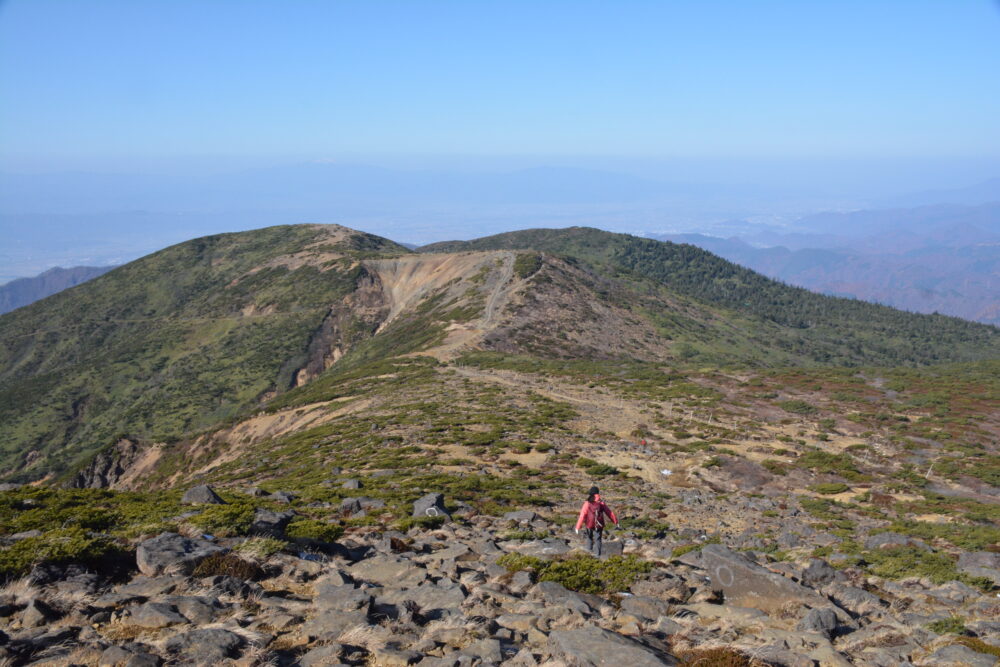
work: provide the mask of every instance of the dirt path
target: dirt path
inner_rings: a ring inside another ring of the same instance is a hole
[[[466,367],[456,367],[452,369],[461,377],[490,382],[517,389],[526,389],[548,398],[569,403],[581,413],[575,421],[578,428],[584,433],[595,428],[606,431],[611,430],[621,437],[626,437],[638,424],[648,421],[648,417],[640,412],[648,401],[638,403],[610,394],[585,387],[565,384],[557,386],[552,382],[544,382],[531,375],[502,370],[495,371]]]
[[[498,302],[505,296],[509,300],[510,293],[507,288],[513,277],[513,267],[515,259],[514,253],[510,252],[504,252],[501,256],[502,265],[501,270],[501,274],[493,290],[487,300],[480,326],[484,330],[495,324],[496,320],[496,314]]]

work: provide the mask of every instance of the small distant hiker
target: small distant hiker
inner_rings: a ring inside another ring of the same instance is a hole
[[[585,527],[585,532],[588,550],[599,557],[602,550],[602,535],[605,524],[605,517],[610,518],[615,525],[619,525],[617,517],[607,504],[601,500],[598,487],[592,486],[589,490],[587,499],[582,505],[576,525],[575,532],[579,535],[581,527]]]

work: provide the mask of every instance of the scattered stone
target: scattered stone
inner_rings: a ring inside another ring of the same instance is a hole
[[[268,496],[270,499],[280,503],[286,504],[290,504],[296,497],[295,495],[289,492],[285,491],[276,491]]]
[[[550,558],[568,553],[571,550],[566,541],[556,538],[548,538],[540,540],[532,540],[521,542],[518,541],[506,542],[502,544],[503,548],[526,555],[543,558]]]
[[[238,657],[238,652],[244,642],[241,636],[230,631],[219,628],[196,629],[172,637],[166,642],[165,647],[168,652],[176,656],[182,656],[185,660],[198,664],[207,665],[230,658]]]
[[[964,552],[959,555],[958,566],[959,570],[973,576],[990,578],[996,585],[1000,585],[1000,553],[980,551],[982,552]]]
[[[653,621],[659,618],[670,614],[670,604],[666,601],[654,597],[640,596],[631,596],[622,598],[620,607],[623,612],[633,615],[644,621]]]
[[[340,656],[343,651],[343,647],[339,644],[334,643],[312,649],[303,655],[298,660],[298,664],[302,667],[324,667],[343,664],[340,659]]]
[[[363,485],[361,481],[357,479],[347,479],[341,484],[341,488],[350,490],[354,490],[361,489]]]
[[[223,552],[223,548],[204,540],[186,538],[175,533],[165,532],[158,536],[141,542],[136,551],[137,566],[142,573],[148,576],[157,576],[169,570],[189,574],[203,560],[213,554]]]
[[[842,572],[833,568],[830,564],[823,560],[818,558],[811,558],[808,565],[802,573],[801,582],[805,585],[813,588],[817,588],[835,581],[842,581],[846,579]]]
[[[506,521],[512,521],[520,523],[529,523],[536,520],[538,516],[536,513],[530,510],[521,510],[517,511],[513,511],[505,513],[502,518]]]
[[[207,485],[198,485],[187,490],[181,498],[181,502],[185,504],[225,504],[225,502],[212,488]]]
[[[997,657],[977,652],[963,645],[953,644],[936,650],[916,663],[919,667],[993,667],[997,662]]]
[[[898,546],[914,546],[926,550],[930,550],[929,546],[921,540],[896,533],[887,532],[883,532],[870,536],[864,540],[864,544],[867,549],[877,549]]]
[[[336,641],[344,631],[354,627],[369,625],[367,609],[347,611],[324,610],[317,615],[307,620],[300,629],[299,634],[310,641]]]
[[[563,607],[588,615],[594,610],[600,607],[603,601],[596,596],[570,591],[560,584],[553,581],[543,581],[535,585],[531,592],[533,598],[539,599],[552,606]]]
[[[29,601],[21,614],[21,623],[22,627],[29,628],[43,627],[57,618],[59,614],[46,603],[36,598]]]
[[[617,667],[625,665],[632,667],[659,667],[678,664],[675,660],[666,655],[661,656],[635,641],[601,628],[593,627],[586,627],[578,629],[553,631],[549,636],[548,650],[556,657],[564,659],[570,664],[580,667]]]
[[[444,496],[440,493],[430,493],[413,502],[412,517],[432,517],[441,516],[448,520],[452,519],[450,515],[444,507]]]
[[[503,659],[503,655],[500,642],[495,639],[482,639],[466,647],[461,652],[461,654],[467,656],[475,658],[481,661],[485,664],[499,664]]]
[[[283,538],[285,529],[290,521],[295,517],[295,513],[291,511],[285,512],[276,512],[260,508],[257,508],[254,513],[253,521],[250,530],[250,534],[279,538]]]
[[[791,603],[803,604],[812,607],[829,606],[828,600],[815,592],[782,576],[769,571],[740,554],[720,544],[708,544],[701,549],[698,565],[708,573],[712,588],[722,591],[728,604],[757,608],[766,611],[776,611]],[[846,621],[847,615],[843,614]]]
[[[131,614],[127,620],[127,624],[146,628],[157,629],[169,627],[175,625],[188,623],[188,619],[181,615],[174,606],[159,602],[148,602],[131,610]]]
[[[410,560],[387,554],[379,554],[369,558],[365,559],[348,568],[349,574],[354,578],[382,585],[390,585],[400,588],[415,587],[427,578],[426,570],[415,566]]]
[[[808,632],[816,632],[822,635],[828,639],[832,638],[838,626],[838,621],[836,612],[830,608],[818,608],[811,609],[799,623],[797,627],[798,630]]]

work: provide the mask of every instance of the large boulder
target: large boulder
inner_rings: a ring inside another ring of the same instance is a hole
[[[257,508],[254,513],[253,521],[250,529],[250,533],[256,535],[260,535],[277,538],[283,538],[285,529],[291,520],[295,517],[295,513],[291,511],[281,512],[276,512],[260,508]]]
[[[505,513],[502,517],[504,521],[512,521],[520,523],[529,523],[538,518],[538,515],[534,512],[530,510],[519,510]]]
[[[800,622],[797,627],[798,630],[806,632],[815,632],[822,635],[827,639],[831,639],[838,627],[838,621],[836,613],[832,608],[821,608],[811,609]]]
[[[223,548],[205,540],[187,538],[175,533],[165,532],[158,536],[141,542],[136,550],[136,558],[138,569],[147,576],[154,577],[168,571],[175,571],[189,575],[199,563],[209,556],[224,551]]]
[[[352,578],[373,583],[384,586],[391,586],[399,588],[415,587],[428,578],[427,571],[423,568],[419,567],[410,560],[387,554],[379,554],[372,557],[362,560],[348,568],[348,572]]]
[[[502,543],[501,546],[504,550],[515,551],[525,555],[542,558],[550,558],[562,555],[567,553],[572,550],[566,541],[555,537],[545,538],[546,539],[522,541],[514,540]]]
[[[429,493],[413,503],[413,517],[432,517],[441,516],[448,520],[452,518],[444,506],[444,496],[440,493]]]
[[[188,623],[189,619],[179,613],[173,605],[157,602],[148,602],[133,608],[127,624],[144,628],[157,629]]]
[[[960,644],[952,644],[938,649],[929,655],[921,658],[917,664],[921,667],[992,667],[997,664],[997,657],[978,652]]]
[[[325,609],[311,618],[307,619],[299,631],[300,636],[309,641],[316,641],[331,642],[337,640],[342,633],[351,628],[369,625],[368,612],[367,608],[346,611],[341,611],[329,609]]]
[[[378,597],[375,603],[386,603],[398,606],[402,605],[407,601],[411,601],[417,604],[422,613],[429,614],[436,617],[447,612],[461,615],[460,605],[466,600],[466,594],[461,585],[444,577],[439,583],[425,582],[414,588],[403,590],[391,588],[387,588]]]
[[[193,630],[175,636],[166,641],[165,648],[169,653],[193,664],[200,665],[209,665],[221,662],[228,658],[238,657],[239,649],[244,645],[244,640],[240,635],[221,628],[206,628]]]
[[[743,555],[719,544],[710,544],[703,547],[694,563],[707,572],[713,589],[722,591],[728,604],[754,608],[767,612],[777,611],[789,603],[798,603],[810,607],[827,607],[831,604],[825,597],[785,577],[767,570]],[[838,610],[838,617],[843,621],[850,620],[845,612]]]
[[[207,485],[200,485],[191,488],[186,491],[181,498],[181,502],[185,504],[225,504],[225,502],[212,488]]]
[[[535,585],[530,592],[532,598],[543,601],[548,605],[576,611],[586,615],[598,610],[605,601],[594,595],[570,591],[561,584],[553,581],[542,581]]]
[[[549,636],[548,649],[553,656],[577,667],[620,667],[624,665],[631,667],[659,667],[678,664],[676,660],[667,655],[659,654],[631,639],[598,627],[586,627],[577,629],[553,631]]]
[[[993,580],[995,584],[1000,585],[1000,553],[988,552],[964,552],[960,554],[958,562],[958,569],[970,575],[980,577],[987,577]]]

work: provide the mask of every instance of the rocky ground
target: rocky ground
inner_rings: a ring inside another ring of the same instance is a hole
[[[957,579],[939,585],[924,576],[892,580],[872,575],[842,553],[817,559],[793,543],[822,544],[826,538],[789,511],[777,542],[794,555],[775,558],[775,548],[748,530],[736,535],[693,527],[721,511],[769,512],[769,498],[730,498],[690,488],[678,502],[689,526],[655,538],[635,530],[611,531],[600,562],[587,556],[565,521],[524,509],[493,518],[456,505],[433,493],[413,503],[414,525],[405,532],[360,525],[334,541],[294,538],[284,533],[295,513],[256,509],[250,537],[220,538],[190,530],[138,538],[123,562],[101,568],[69,563],[35,566],[28,577],[10,580],[0,592],[0,664],[9,665],[465,665],[842,665],[995,665],[1000,654],[1000,596],[987,585],[975,588]],[[965,574],[1000,580],[1000,552],[965,552],[959,565]],[[931,548],[897,533],[878,533],[863,538],[867,551]],[[349,513],[377,509],[379,501],[362,496],[344,499]],[[220,501],[208,487],[196,487],[185,498],[196,506]],[[8,546],[31,535],[3,537]]]

